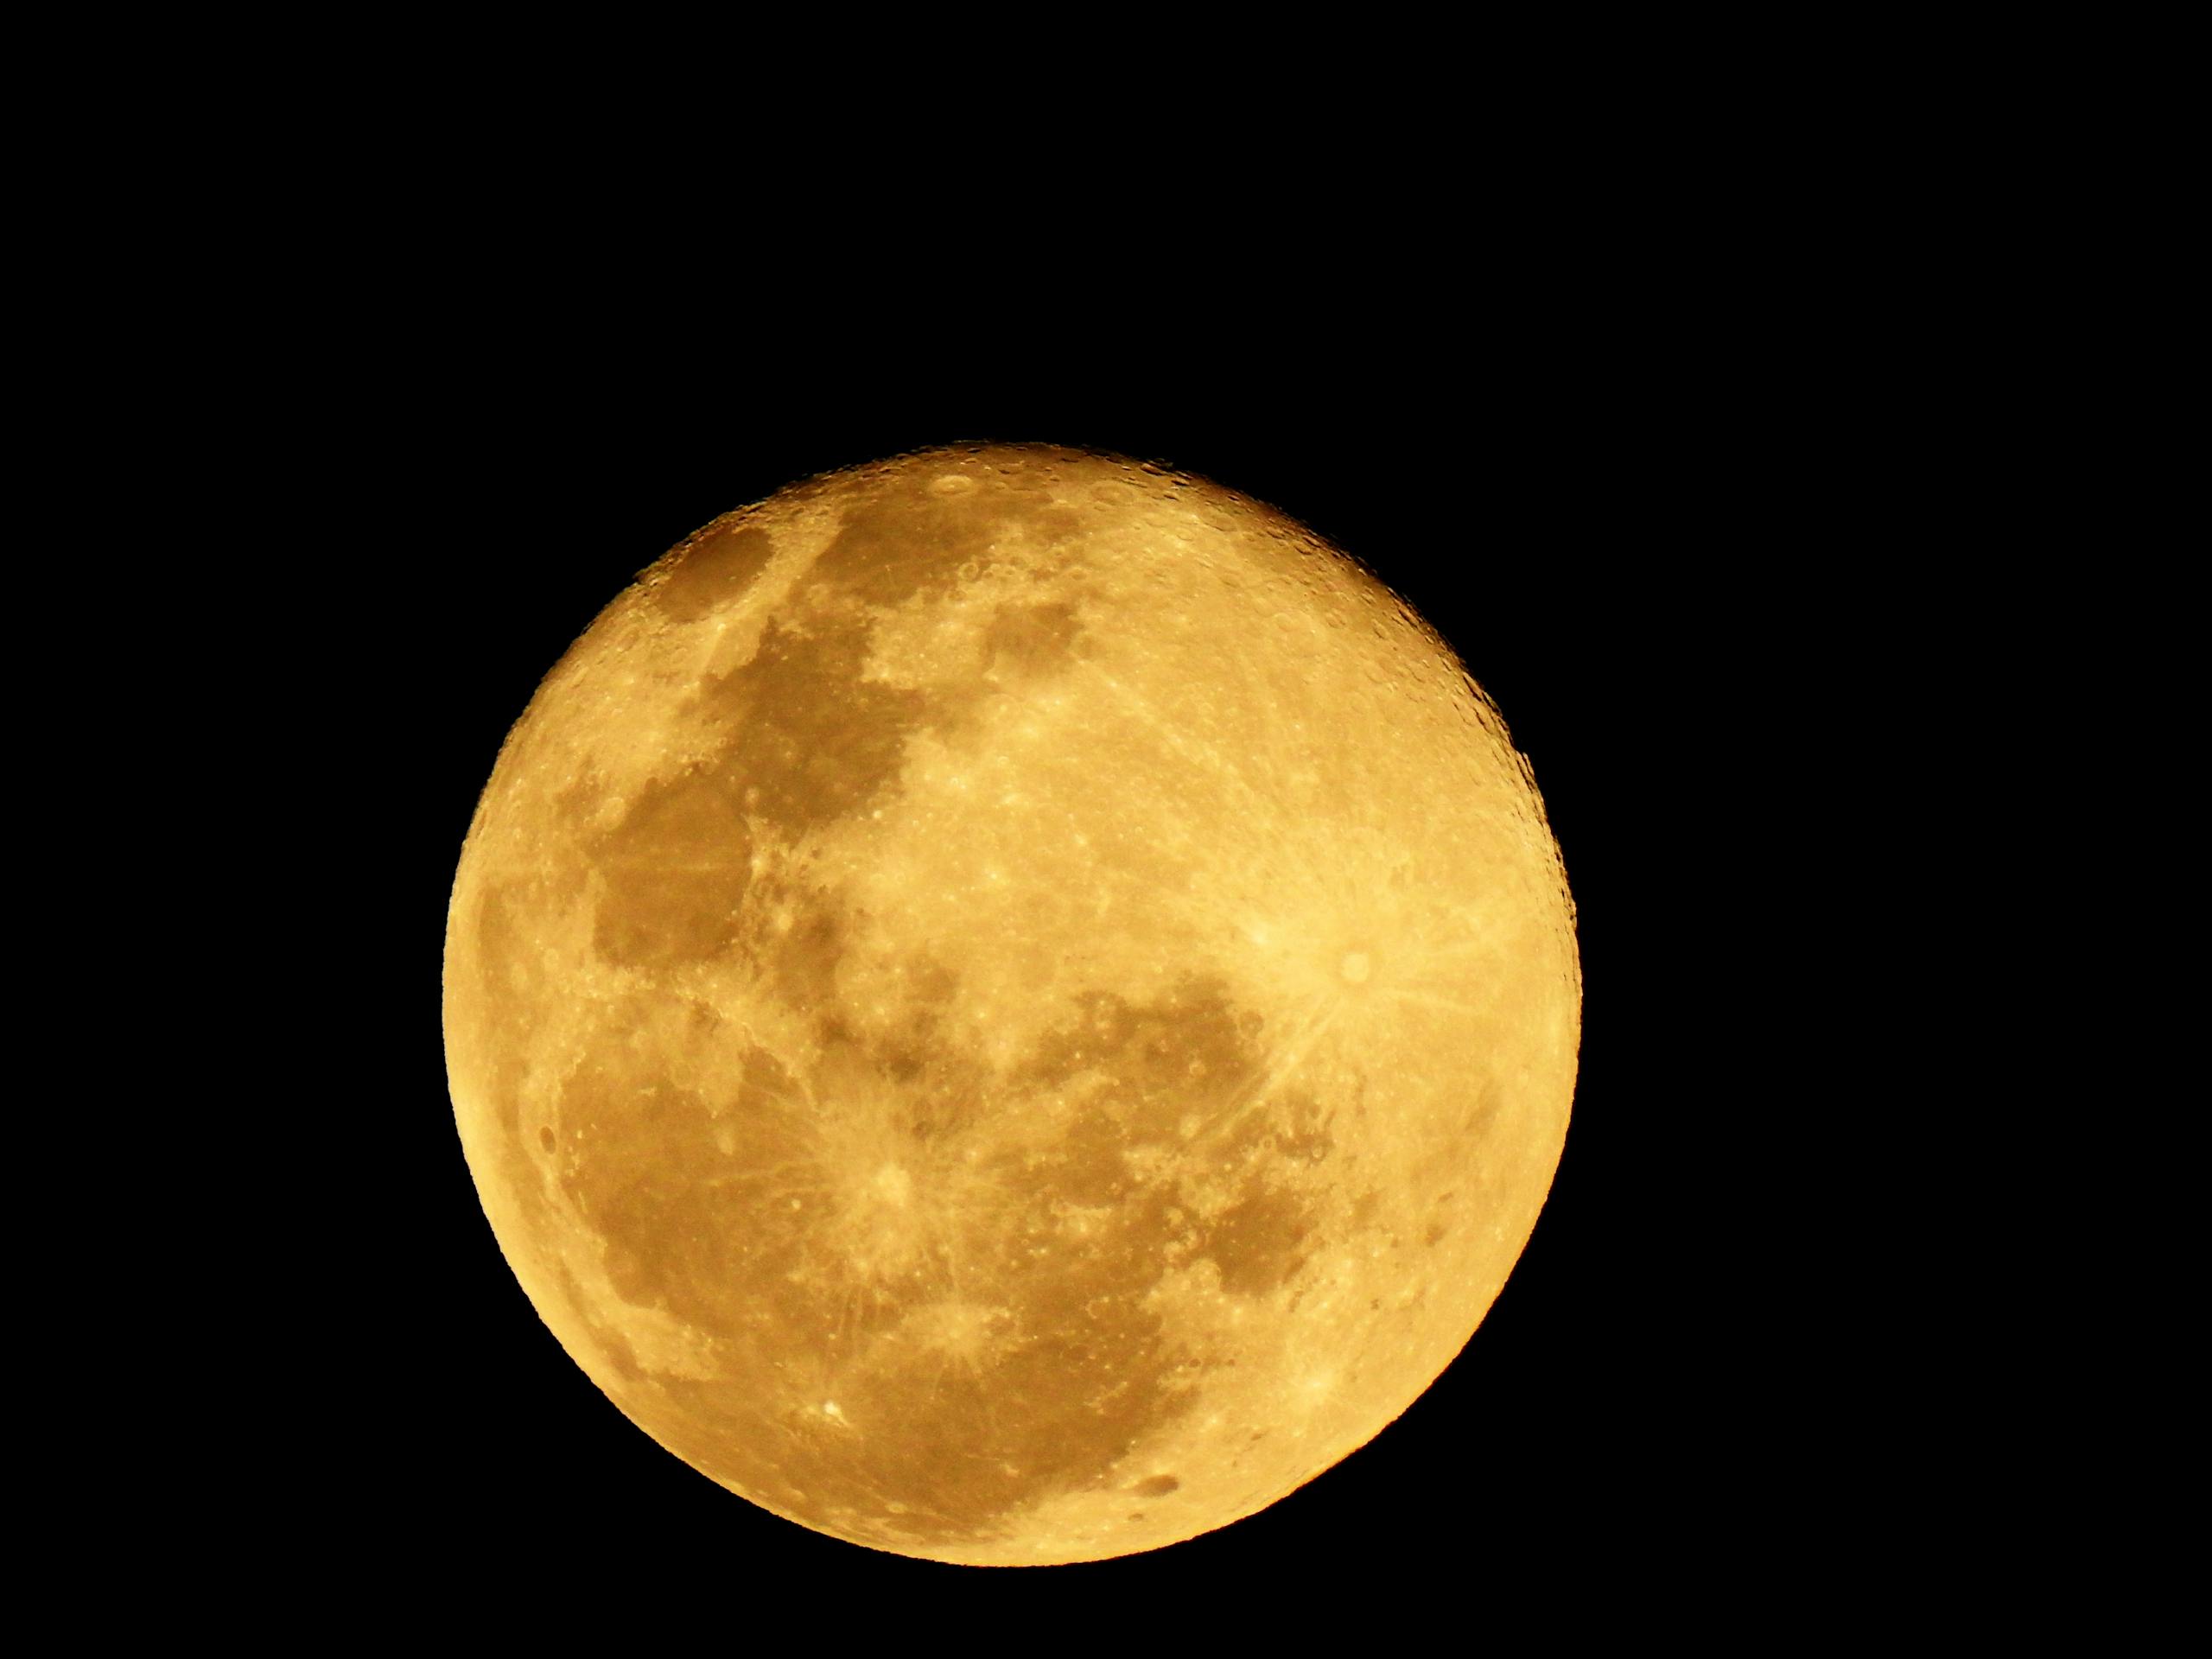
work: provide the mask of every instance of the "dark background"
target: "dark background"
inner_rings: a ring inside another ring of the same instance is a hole
[[[1694,350],[1641,319],[1592,320],[1569,346],[1556,303],[1541,325],[1507,308],[1480,321],[1431,303],[1395,327],[1390,293],[1316,313],[1285,303],[1092,325],[1048,315],[995,327],[982,312],[880,316],[868,327],[769,316],[666,340],[600,325],[587,352],[541,313],[464,305],[431,335],[363,352],[357,373],[406,426],[347,461],[378,563],[352,592],[355,738],[344,809],[372,860],[349,913],[372,980],[340,1033],[340,1096],[374,1112],[338,1141],[345,1213],[302,1218],[349,1291],[308,1301],[302,1316],[328,1353],[321,1405],[351,1425],[343,1473],[307,1456],[273,1488],[328,1569],[358,1589],[512,1583],[604,1603],[690,1601],[772,1586],[982,1616],[1062,1611],[1108,1625],[1192,1592],[1296,1618],[1306,1598],[1441,1605],[1461,1590],[1546,1601],[1566,1617],[1593,1582],[1617,1597],[1770,1560],[1790,1546],[1773,1492],[1806,1458],[1808,1427],[1774,1428],[1796,1358],[1769,1340],[1778,1301],[1744,1181],[1763,1154],[1743,1134],[1773,1083],[1739,902],[1747,791],[1772,742],[1753,671],[1774,649],[1747,567],[1769,496],[1751,476],[1788,464],[1748,386],[1707,384]],[[1454,1366],[1369,1447],[1258,1516],[1169,1550],[1084,1567],[989,1574],[880,1554],[809,1533],[715,1487],[632,1427],[562,1353],[509,1274],[476,1202],[444,1092],[438,984],[445,904],[463,835],[503,734],[561,652],[633,574],[703,522],[810,474],[940,442],[1043,441],[1170,461],[1282,508],[1365,562],[1436,626],[1499,706],[1543,793],[1580,909],[1585,1031],[1573,1126],[1550,1201],[1505,1291]]]

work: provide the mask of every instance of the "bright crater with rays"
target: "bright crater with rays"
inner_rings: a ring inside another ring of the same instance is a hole
[[[1211,484],[1109,458],[1024,446],[937,450],[813,480],[709,525],[620,595],[549,676],[499,755],[460,862],[446,938],[445,1027],[456,1121],[487,1217],[524,1291],[570,1356],[635,1423],[702,1472],[775,1513],[853,1542],[951,1562],[1043,1565],[1157,1548],[1260,1510],[1369,1440],[1419,1395],[1465,1344],[1529,1237],[1561,1151],[1573,1089],[1580,1001],[1571,903],[1535,786],[1495,714],[1442,643],[1357,565],[1274,512]]]

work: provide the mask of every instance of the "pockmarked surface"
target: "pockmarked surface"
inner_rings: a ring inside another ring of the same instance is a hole
[[[499,755],[460,860],[445,945],[444,1022],[456,1122],[486,1213],[524,1290],[569,1355],[633,1421],[696,1469],[776,1514],[861,1545],[954,1562],[1045,1565],[1169,1545],[1259,1510],[1367,1442],[1416,1399],[1468,1341],[1529,1236],[1563,1147],[1578,1052],[1580,984],[1570,896],[1533,780],[1494,710],[1442,641],[1356,563],[1274,512],[1212,484],[1110,458],[1021,446],[937,450],[813,480],[709,525],[619,595],[548,677]]]

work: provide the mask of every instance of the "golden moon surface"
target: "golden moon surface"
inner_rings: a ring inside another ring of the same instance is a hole
[[[1579,1045],[1580,979],[1571,899],[1536,789],[1493,709],[1442,641],[1368,572],[1291,520],[1217,485],[1105,456],[1019,445],[932,450],[814,480],[713,523],[643,573],[556,665],[502,748],[464,848],[450,904],[443,977],[445,1045],[460,1135],[487,1217],[522,1287],[568,1352],[632,1421],[697,1471],[779,1516],[859,1545],[955,1563],[1046,1565],[1168,1546],[1260,1510],[1368,1442],[1421,1394],[1468,1342],[1530,1234],[1564,1146]]]

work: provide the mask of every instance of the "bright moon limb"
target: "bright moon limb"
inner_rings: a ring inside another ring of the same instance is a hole
[[[487,1217],[524,1291],[570,1356],[632,1420],[693,1467],[770,1511],[854,1543],[951,1562],[1046,1565],[1164,1547],[1255,1513],[1368,1442],[1426,1389],[1472,1335],[1529,1236],[1562,1150],[1578,1055],[1580,986],[1571,899],[1539,798],[1496,713],[1441,640],[1352,561],[1274,512],[1204,481],[1107,457],[1027,446],[937,449],[811,480],[715,522],[643,573],[553,669],[501,751],[461,856],[446,935],[443,1022],[457,1125]]]

